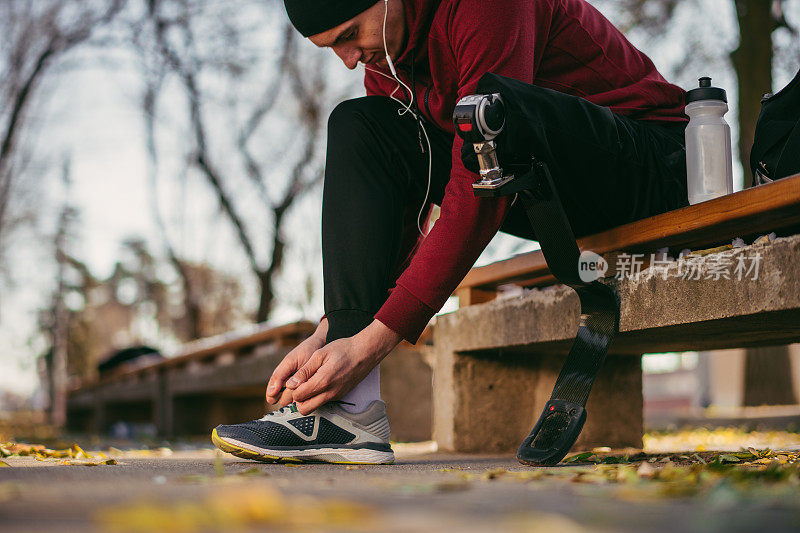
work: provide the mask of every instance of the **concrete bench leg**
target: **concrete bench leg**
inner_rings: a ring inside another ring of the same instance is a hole
[[[422,349],[409,347],[403,343],[381,362],[380,371],[380,380],[381,396],[385,402],[391,429],[391,440],[403,442],[429,441],[432,437],[432,370]]]
[[[565,355],[526,353],[492,350],[466,354],[438,350],[434,358],[434,420],[433,435],[441,450],[465,452],[514,452],[533,426],[549,398]],[[572,451],[599,446],[642,448],[643,408],[641,360],[639,355],[609,355],[594,385],[587,407],[588,420]]]

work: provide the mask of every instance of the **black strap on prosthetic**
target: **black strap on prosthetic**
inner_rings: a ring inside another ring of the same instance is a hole
[[[585,406],[593,384],[604,361],[608,348],[619,329],[620,304],[618,295],[612,288],[596,280],[585,283],[579,276],[579,248],[547,167],[544,163],[535,160],[528,172],[518,174],[510,181],[498,189],[490,190],[473,189],[476,196],[503,196],[517,193],[522,201],[550,271],[558,281],[573,288],[578,293],[581,309],[581,317],[577,335],[555,384],[552,394],[537,422],[517,451],[519,462],[532,465],[554,465],[563,458],[578,438],[587,416]]]

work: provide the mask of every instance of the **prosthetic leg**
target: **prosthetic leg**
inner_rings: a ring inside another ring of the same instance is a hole
[[[505,127],[505,109],[500,94],[477,94],[462,98],[457,104],[453,115],[456,131],[465,141],[473,144],[480,168],[481,179],[473,184],[474,194],[479,197],[493,197],[517,194],[522,203],[539,242],[550,271],[559,282],[569,286],[578,293],[581,307],[580,323],[577,334],[551,395],[538,421],[518,449],[517,457],[521,463],[532,465],[553,465],[562,460],[578,437],[587,417],[585,406],[593,384],[606,356],[607,351],[619,328],[620,304],[618,295],[612,288],[594,279],[586,281],[579,275],[580,251],[546,164],[533,158],[529,164],[509,167],[505,171],[499,166],[494,139]]]

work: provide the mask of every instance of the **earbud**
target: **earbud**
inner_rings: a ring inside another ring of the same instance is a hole
[[[385,6],[385,11],[383,29],[383,38],[386,57],[389,68],[392,74],[397,78],[397,74],[391,58],[388,52],[388,47],[387,47],[385,34],[386,20],[388,13],[388,0],[384,0]]]

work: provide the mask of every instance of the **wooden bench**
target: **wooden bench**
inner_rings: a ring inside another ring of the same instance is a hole
[[[113,422],[121,420],[128,422],[154,425],[160,435],[168,437],[177,434],[206,432],[209,425],[221,423],[231,411],[255,418],[263,416],[264,406],[263,390],[265,378],[288,351],[313,332],[314,326],[308,322],[298,322],[277,327],[259,327],[243,332],[233,332],[193,342],[183,346],[173,357],[140,368],[120,369],[97,380],[83,382],[68,393],[67,425],[74,430],[105,431]]]
[[[798,175],[611,229],[578,240],[579,248],[601,254],[610,267],[601,282],[616,286],[622,298],[620,329],[588,403],[589,420],[577,445],[642,446],[641,353],[787,344],[800,340],[800,184]],[[433,332],[434,396],[434,436],[442,449],[464,451],[509,451],[516,448],[538,417],[576,333],[579,320],[577,295],[551,276],[540,250],[471,270],[456,291],[460,310],[437,318]],[[673,258],[683,249],[700,250],[729,244],[737,236],[748,242],[772,231],[780,237],[773,242],[685,257],[683,261],[661,262],[648,269],[652,253],[667,246]],[[761,267],[757,279],[726,279],[718,272],[725,261],[745,263],[748,256]],[[640,279],[622,275],[620,258],[630,259],[635,253],[642,262]],[[503,287],[512,284],[526,288],[523,295],[503,298]],[[684,278],[690,266],[700,279]]]

